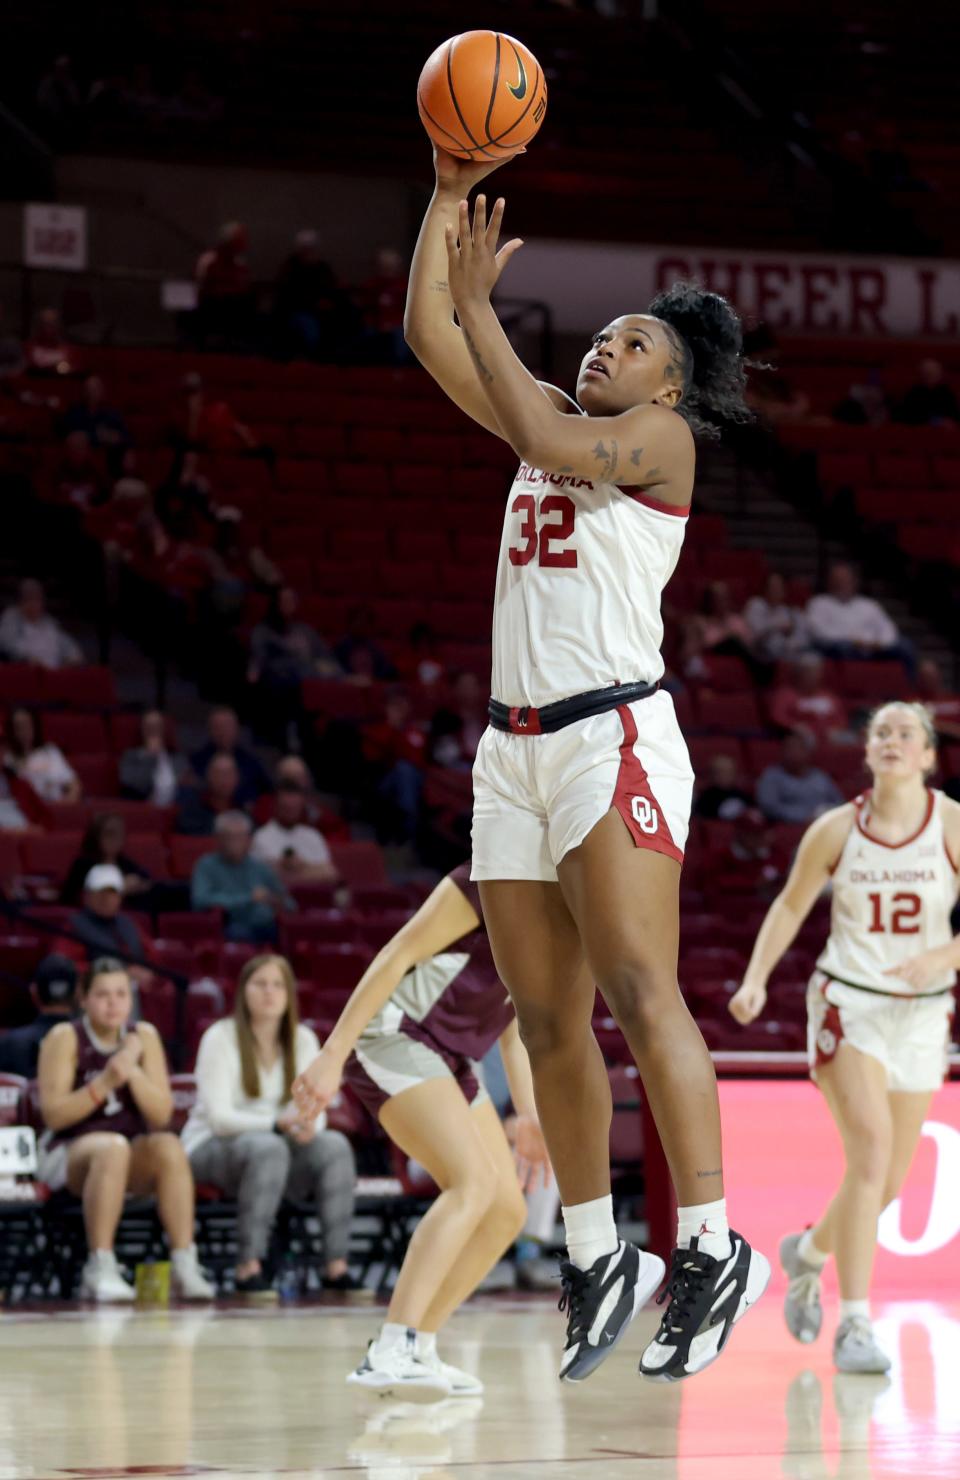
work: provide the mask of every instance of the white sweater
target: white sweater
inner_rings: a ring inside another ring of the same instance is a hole
[[[188,1155],[212,1136],[234,1136],[249,1131],[269,1131],[289,1104],[283,1097],[283,1060],[281,1055],[270,1071],[259,1068],[260,1095],[252,1099],[244,1092],[240,1056],[234,1019],[226,1018],[208,1027],[201,1040],[196,1067],[198,1097],[180,1136]],[[311,1028],[299,1024],[296,1038],[296,1068],[298,1073],[303,1071],[320,1050],[319,1040]],[[315,1125],[317,1133],[325,1127],[325,1116],[321,1115]]]

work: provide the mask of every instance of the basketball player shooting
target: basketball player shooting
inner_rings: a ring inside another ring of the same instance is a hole
[[[660,593],[676,566],[690,509],[695,467],[694,432],[715,433],[720,422],[746,420],[740,322],[725,299],[683,283],[659,295],[645,312],[621,315],[598,330],[581,364],[575,399],[533,378],[514,354],[490,303],[491,292],[520,242],[498,246],[504,203],[477,198],[472,219],[465,196],[496,164],[461,160],[435,148],[436,185],[412,263],[405,327],[408,344],[458,407],[511,446],[521,463],[508,499],[497,577],[493,635],[493,695],[474,770],[473,868],[499,974],[511,994],[532,1067],[538,1111],[563,1199],[568,1258],[561,1268],[567,1331],[559,1376],[581,1382],[607,1357],[665,1274],[662,1261],[619,1240],[613,1217],[609,1168],[610,1088],[591,1022],[596,983],[635,1056],[680,1202],[678,1235],[659,1329],[643,1355],[640,1371],[652,1380],[678,1380],[717,1359],[735,1324],[764,1291],[770,1267],[726,1221],[717,1087],[710,1055],[677,987],[679,884],[694,777],[669,694],[662,688]]]

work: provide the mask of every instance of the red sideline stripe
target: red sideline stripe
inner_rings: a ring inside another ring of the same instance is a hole
[[[644,490],[617,485],[620,492],[635,501],[660,513],[684,518],[690,515],[691,505],[678,506],[663,502],[652,497]]]
[[[673,839],[665,816],[650,787],[647,774],[634,749],[638,736],[636,722],[629,706],[618,706],[617,712],[620,717],[624,735],[620,750],[621,760],[612,805],[618,810],[637,847],[660,853],[682,864],[684,855]],[[634,803],[647,803],[637,807],[637,813],[643,816],[646,826],[641,825],[640,815],[634,813]]]

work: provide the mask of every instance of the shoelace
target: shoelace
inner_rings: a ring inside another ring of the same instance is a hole
[[[692,1315],[695,1306],[702,1294],[705,1282],[710,1278],[717,1261],[708,1255],[692,1253],[688,1250],[674,1250],[669,1281],[657,1299],[658,1306],[669,1300],[669,1304],[661,1320],[660,1332],[666,1333],[672,1330],[682,1330],[684,1321]]]
[[[558,1309],[562,1312],[568,1312],[568,1334],[572,1335],[583,1326],[583,1305],[589,1278],[588,1274],[570,1262],[562,1261],[560,1265],[560,1276],[562,1287],[562,1293],[558,1302]]]
[[[861,1316],[856,1316],[851,1319],[849,1330],[845,1339],[850,1341],[857,1346],[871,1349],[876,1345],[871,1321]]]
[[[789,1294],[801,1304],[813,1306],[817,1304],[820,1298],[821,1276],[819,1272],[809,1272],[794,1277],[789,1283]]]

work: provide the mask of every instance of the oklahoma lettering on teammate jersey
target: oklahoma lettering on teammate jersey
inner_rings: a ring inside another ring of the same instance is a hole
[[[566,474],[546,472],[521,464],[510,492],[500,550],[493,625],[493,697],[509,705],[543,707],[555,701],[613,685],[656,681],[663,675],[661,593],[677,565],[690,508],[665,505],[643,489],[593,482]]]
[[[883,843],[869,833],[869,793],[855,800],[856,817],[834,871],[830,935],[817,966],[827,977],[887,993],[913,997],[938,994],[954,985],[957,975],[950,970],[919,993],[886,973],[890,968],[925,951],[948,944],[952,938],[950,915],[958,895],[958,870],[947,849],[942,818],[942,793],[929,789],[927,814],[919,832],[899,845]]]

